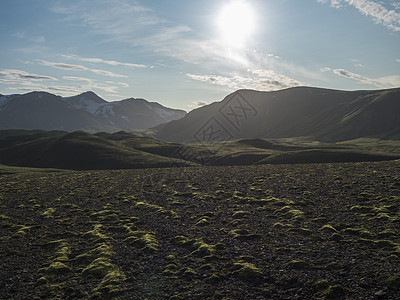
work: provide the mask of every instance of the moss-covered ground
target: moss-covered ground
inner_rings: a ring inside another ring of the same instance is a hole
[[[323,299],[399,299],[400,293],[400,161],[387,162],[288,165],[275,165],[98,171],[0,174],[0,299]]]

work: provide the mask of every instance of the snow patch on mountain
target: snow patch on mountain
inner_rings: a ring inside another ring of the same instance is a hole
[[[113,109],[113,104],[100,104],[94,114],[96,115],[100,115],[104,117],[115,116],[115,113]]]
[[[171,109],[169,109],[155,103],[147,103],[149,102],[145,103],[146,107],[147,107],[155,112],[160,116],[164,118],[173,117],[171,116],[177,115],[181,115],[181,113],[178,112]],[[182,114],[182,117],[183,117],[184,114]]]
[[[78,99],[78,101],[70,101],[71,98],[74,98],[72,97],[64,98],[62,99],[67,100],[68,103],[74,107],[78,109],[86,111],[92,114],[95,114],[101,104],[91,99],[87,98],[83,96]]]

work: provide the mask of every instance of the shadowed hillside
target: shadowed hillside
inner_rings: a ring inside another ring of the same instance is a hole
[[[14,136],[9,136],[0,140],[0,157],[1,163],[8,165],[36,167],[46,167],[72,169],[116,169],[137,168],[160,167],[166,167],[176,162],[182,165],[188,165],[186,162],[153,154],[129,147],[127,147],[120,143],[95,136],[81,131],[71,133],[53,132],[45,132],[31,135],[30,133]]]
[[[242,165],[265,164],[301,163],[377,161],[400,159],[400,141],[356,140],[338,144],[293,139],[271,140],[257,138],[203,144],[197,143],[180,144],[176,143],[169,143],[148,137],[125,132],[91,134],[80,131],[70,133],[59,131],[42,131],[10,130],[0,132],[0,164],[12,166],[72,169],[80,170],[97,169],[118,169],[160,167],[177,167],[199,165]]]
[[[185,141],[198,141],[203,142],[199,136],[199,131],[214,129],[219,132],[219,136],[214,135],[214,139],[225,140],[262,137],[267,138],[281,138],[308,137],[323,141],[341,141],[363,137],[377,137],[389,139],[398,139],[400,135],[400,89],[369,91],[357,91],[351,92],[305,87],[299,87],[273,92],[262,92],[250,90],[240,90],[226,97],[223,101],[214,103],[192,111],[182,119],[155,127],[157,137],[164,140],[180,142]]]

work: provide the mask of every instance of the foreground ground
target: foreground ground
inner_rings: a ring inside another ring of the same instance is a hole
[[[0,174],[0,299],[74,299],[78,298],[119,299],[344,299],[399,299],[400,292],[400,160],[390,162],[292,165],[278,165],[101,171]]]

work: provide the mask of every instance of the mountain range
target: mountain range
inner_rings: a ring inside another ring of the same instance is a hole
[[[389,139],[400,139],[400,88],[394,89],[367,91],[344,91],[307,87],[296,87],[278,91],[266,92],[250,90],[239,90],[229,95],[221,101],[193,110],[181,119],[159,125],[154,128],[156,138],[168,141],[179,142],[195,141],[202,143],[207,143],[213,141],[224,141],[245,138],[282,138],[305,137],[321,141],[334,142],[366,137]]]
[[[122,130],[129,131],[139,129],[146,129],[167,122],[181,118],[187,113],[182,110],[168,108],[154,102],[149,102],[143,99],[136,99],[132,98],[119,101],[108,102],[101,98],[93,92],[86,92],[76,96],[63,98],[46,92],[32,92],[26,94],[8,95],[6,96],[0,95],[0,129],[20,129],[63,130],[69,132],[79,130],[83,130],[89,132],[114,132]]]
[[[222,100],[193,110],[188,113],[182,110],[168,108],[154,102],[132,98],[108,103],[91,91],[72,97],[62,97],[44,92],[33,92],[21,95],[0,96],[0,129],[57,130],[69,132],[80,130],[91,133],[102,132],[111,133],[121,131],[134,132],[140,130],[159,140],[182,143],[193,142],[204,144],[211,142],[253,138],[275,139],[290,138],[304,138],[326,142],[337,142],[361,138],[372,138],[400,140],[400,88],[394,89],[358,91],[345,91],[308,87],[296,87],[278,91],[266,92],[251,90],[239,90],[229,95]]]

